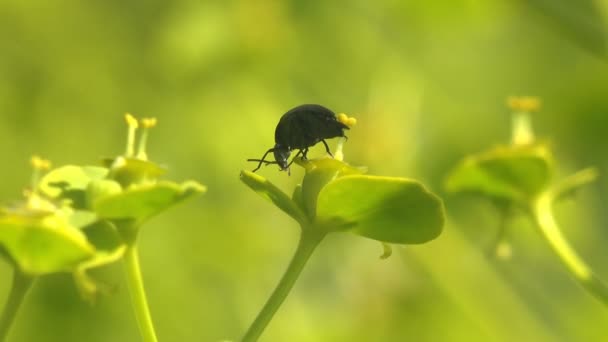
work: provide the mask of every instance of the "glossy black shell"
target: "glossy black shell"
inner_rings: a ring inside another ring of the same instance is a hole
[[[275,143],[290,150],[299,149],[305,149],[314,145],[323,139],[327,139],[344,136],[344,129],[349,129],[348,126],[338,121],[334,112],[320,105],[314,104],[304,104],[291,109],[282,116],[275,130]]]

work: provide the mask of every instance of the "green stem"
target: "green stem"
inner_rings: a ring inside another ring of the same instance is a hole
[[[26,294],[33,282],[33,278],[26,275],[15,268],[13,275],[13,281],[9,296],[1,316],[0,317],[0,342],[5,341],[11,326],[24,299]]]
[[[252,324],[247,331],[242,340],[244,342],[252,342],[257,340],[272,319],[274,315],[289,293],[295,283],[308,260],[316,248],[325,236],[325,232],[318,232],[311,229],[303,229],[296,251],[288,267],[276,288]]]
[[[125,254],[125,262],[127,277],[127,281],[132,301],[133,307],[143,341],[148,342],[156,342],[157,338],[148,306],[146,298],[136,245],[132,244],[127,250]]]
[[[555,196],[551,191],[547,191],[539,196],[534,203],[533,211],[535,222],[541,232],[556,254],[578,282],[587,290],[606,305],[608,305],[608,286],[599,279],[569,244],[567,240],[562,234],[552,212],[552,204]]]
[[[567,177],[553,187],[551,191],[553,195],[554,201],[573,194],[577,189],[592,182],[596,180],[598,176],[598,171],[594,168],[586,168],[575,173]]]

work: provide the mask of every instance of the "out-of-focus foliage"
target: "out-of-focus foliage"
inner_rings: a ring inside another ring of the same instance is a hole
[[[576,201],[559,203],[555,209],[566,235],[602,278],[607,278],[608,175],[608,66],[606,62],[606,3],[602,1],[461,1],[441,2],[397,1],[316,2],[306,1],[145,1],[0,1],[0,150],[4,165],[0,199],[12,198],[28,180],[27,157],[38,152],[58,164],[90,164],[123,149],[122,114],[127,111],[160,119],[147,147],[172,179],[199,179],[208,186],[208,193],[153,219],[139,241],[144,277],[159,339],[170,341],[213,341],[241,336],[281,274],[296,242],[295,223],[239,183],[239,170],[255,167],[244,160],[258,157],[272,145],[275,125],[283,112],[300,103],[318,103],[357,117],[358,123],[345,145],[346,160],[356,165],[369,165],[370,173],[421,179],[439,194],[445,174],[461,157],[508,139],[510,111],[503,105],[507,95],[531,94],[541,96],[545,108],[533,117],[536,134],[550,138],[562,169],[555,170],[560,175],[594,164],[601,174],[596,186],[583,189]],[[380,247],[374,241],[353,237],[322,244],[263,338],[267,341],[387,341],[407,339],[421,341],[604,340],[608,315],[604,307],[571,281],[543,242],[525,220],[512,219],[507,233],[514,249],[511,261],[489,259],[484,252],[495,236],[500,216],[491,205],[473,199],[446,197],[449,224],[438,240],[398,251],[388,260],[379,260]],[[92,307],[80,300],[68,275],[44,276],[31,290],[11,332],[11,341],[135,341],[139,338],[119,264],[95,271],[94,277],[114,286],[115,291]],[[257,171],[282,189],[294,187],[301,171],[294,165],[291,178],[272,165]],[[10,267],[0,263],[0,302],[9,289]],[[310,150],[310,157],[324,154],[322,146]]]
[[[458,165],[449,175],[446,182],[446,190],[452,192],[470,192],[479,193],[491,198],[515,202],[517,204],[524,206],[547,187],[551,179],[552,165],[551,153],[543,144],[538,145],[514,146],[498,146],[491,150],[475,155],[469,156],[462,161]]]

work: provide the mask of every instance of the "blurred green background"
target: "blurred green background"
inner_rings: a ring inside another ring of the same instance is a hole
[[[0,152],[3,162],[0,200],[17,199],[29,180],[28,158],[36,152],[56,164],[97,164],[101,157],[123,153],[125,131],[123,112],[159,118],[159,126],[152,131],[148,148],[151,159],[167,166],[172,180],[196,179],[209,187],[207,195],[176,207],[151,221],[142,231],[140,250],[150,306],[160,341],[215,341],[239,338],[256,315],[285,268],[297,241],[297,224],[239,182],[239,170],[255,167],[245,159],[260,157],[273,143],[274,128],[283,112],[301,103],[319,103],[358,118],[359,124],[351,130],[345,148],[347,162],[368,166],[372,174],[417,177],[446,199],[448,224],[442,237],[426,245],[399,248],[389,260],[380,260],[381,245],[352,235],[331,236],[314,255],[295,288],[263,336],[262,341],[606,341],[608,310],[574,283],[526,218],[511,219],[508,232],[514,256],[506,261],[486,256],[498,227],[498,212],[487,202],[471,197],[447,196],[441,188],[444,176],[460,157],[509,140],[509,112],[504,103],[508,95],[538,95],[543,99],[544,109],[533,117],[537,134],[552,140],[562,175],[590,165],[599,168],[601,180],[555,208],[557,217],[575,247],[604,280],[608,278],[608,127],[607,2],[598,0],[456,1],[228,1],[41,1],[1,0],[0,5]],[[137,341],[139,337],[120,263],[95,272],[96,278],[116,286],[116,292],[93,307],[80,300],[69,275],[52,275],[37,281],[17,318],[8,341]],[[295,167],[290,177],[272,165],[258,171],[290,193],[303,171]],[[4,301],[10,282],[10,267],[3,261],[0,265],[0,303]],[[319,145],[309,155],[323,155]]]

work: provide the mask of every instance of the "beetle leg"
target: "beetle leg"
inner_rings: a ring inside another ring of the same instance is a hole
[[[305,155],[306,152],[303,152],[303,150],[299,150],[297,154],[293,157],[290,163],[288,164],[287,169],[289,170],[290,165],[294,162],[296,158],[302,154],[303,155]]]
[[[333,154],[331,153],[328,145],[324,139],[321,140],[321,141],[324,145],[326,149],[326,151],[333,159]]]
[[[272,148],[267,151],[266,152],[261,159],[247,159],[247,161],[251,161],[258,162],[260,163],[257,166],[252,172],[253,172],[257,171],[261,166],[263,162],[264,163],[267,165],[269,164],[273,164],[277,163],[276,161],[274,162],[266,161],[265,159],[267,155],[271,152],[274,152],[275,148]]]
[[[302,150],[299,151],[302,153],[302,157],[304,160],[308,160],[307,159],[308,148],[306,148]]]

